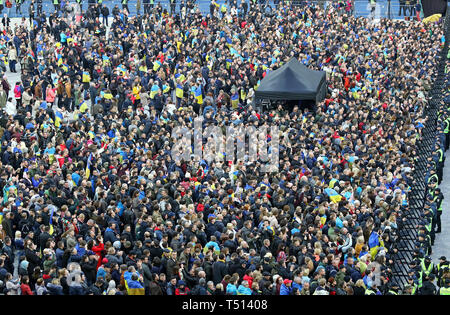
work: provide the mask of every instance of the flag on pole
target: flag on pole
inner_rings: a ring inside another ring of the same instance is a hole
[[[85,175],[86,179],[89,179],[91,170],[92,153],[90,153],[87,163],[86,168]]]

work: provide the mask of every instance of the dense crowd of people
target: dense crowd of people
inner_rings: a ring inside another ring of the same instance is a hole
[[[41,295],[118,294],[175,295],[365,295],[429,294],[430,286],[447,293],[450,277],[445,256],[436,266],[430,264],[431,243],[419,235],[417,254],[418,265],[412,266],[411,285],[402,289],[393,279],[392,267],[397,259],[396,239],[408,212],[408,192],[413,179],[416,142],[426,121],[424,112],[436,70],[435,65],[445,41],[442,23],[406,22],[384,19],[374,23],[347,14],[341,7],[329,5],[325,11],[313,4],[298,6],[281,5],[269,15],[256,5],[244,12],[212,4],[210,15],[202,15],[195,7],[172,15],[157,5],[148,14],[132,17],[123,8],[115,11],[112,24],[108,28],[100,22],[99,10],[89,10],[74,19],[54,15],[3,28],[0,43],[4,72],[20,72],[20,81],[9,83],[4,73],[0,84],[1,136],[0,186],[2,190],[0,278],[4,294]],[[264,174],[262,161],[234,163],[230,161],[173,160],[171,130],[181,126],[193,130],[193,119],[203,116],[205,125],[278,126],[280,132],[279,171]],[[295,57],[311,69],[327,71],[328,96],[311,111],[298,105],[290,109],[281,104],[265,112],[257,112],[253,105],[254,95],[262,78]],[[429,183],[443,179],[439,173]]]

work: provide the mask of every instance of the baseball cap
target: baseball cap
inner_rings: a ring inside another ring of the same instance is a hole
[[[287,284],[291,284],[292,282],[292,280],[286,279],[283,281],[285,285]]]

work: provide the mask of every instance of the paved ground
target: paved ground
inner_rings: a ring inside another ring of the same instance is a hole
[[[446,256],[449,260],[450,256],[450,195],[450,151],[446,151],[446,161],[443,174],[443,180],[440,186],[442,192],[444,196],[443,205],[443,212],[441,217],[442,227],[442,232],[436,235],[435,243],[433,247],[433,251],[432,258],[433,262],[438,263],[440,256]]]
[[[390,13],[392,18],[403,18],[403,12],[400,12],[399,0],[377,0],[376,5],[375,18],[388,17],[389,4],[390,6]],[[6,13],[10,17],[19,17],[23,16],[28,17],[30,2],[31,1],[25,0],[21,7],[22,15],[20,12],[16,13],[16,8],[15,4],[12,9],[4,9],[2,14]],[[364,16],[366,17],[370,15],[370,9],[367,0],[354,0],[355,8],[355,14],[358,16]],[[43,0],[43,10],[47,16],[55,11],[52,0]],[[209,8],[210,0],[195,0],[200,10],[204,13],[209,14]],[[117,4],[120,9],[122,8],[121,1],[119,0],[109,0],[107,1],[103,1],[103,4],[107,5],[111,11],[113,7]],[[128,6],[131,15],[137,15],[136,6],[137,0],[128,0]],[[169,0],[156,0],[154,4],[161,3],[162,7],[170,11]],[[88,6],[88,1],[84,0],[83,3],[83,10],[86,10]],[[176,3],[176,12],[179,12],[179,5],[181,1],[177,0]],[[141,0],[140,14],[143,14],[143,1]],[[217,3],[224,4],[227,0],[216,0]],[[274,7],[273,0],[268,0],[269,4]],[[411,15],[411,10],[406,11],[408,17]],[[237,0],[238,6],[244,0]],[[75,0],[70,0],[71,5],[75,3]],[[333,1],[324,1],[327,3],[331,3]],[[245,1],[249,4],[249,0]],[[397,14],[402,13],[402,15]]]

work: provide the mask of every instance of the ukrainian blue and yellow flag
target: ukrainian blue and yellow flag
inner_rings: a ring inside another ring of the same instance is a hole
[[[61,124],[62,119],[63,121],[63,116],[61,112],[57,111],[55,113],[55,118],[54,125],[59,128]]]
[[[103,66],[105,66],[109,64],[110,64],[110,59],[107,55],[103,55],[102,58]]]
[[[87,163],[86,167],[85,174],[86,179],[89,179],[91,170],[92,154],[93,153],[90,153]]]
[[[159,86],[155,84],[151,87],[150,98],[153,99],[154,99],[155,95],[157,94],[159,90]]]
[[[192,58],[188,56],[186,60],[187,65],[190,67],[192,67]]]
[[[160,61],[158,60],[156,60],[153,64],[153,71],[157,71],[161,66],[162,65]]]
[[[203,104],[203,100],[202,91],[201,85],[199,85],[195,91],[194,93],[195,97],[197,100],[197,104],[199,104],[199,105]]]
[[[85,71],[84,71],[82,75],[82,82],[85,83],[89,83],[91,80],[89,72]]]
[[[85,101],[83,101],[80,105],[80,112],[83,113],[88,109],[88,107]]]
[[[237,108],[239,102],[239,98],[238,93],[235,93],[231,96],[231,100],[232,108]]]
[[[232,61],[231,59],[226,59],[226,68],[227,70],[230,69]]]
[[[326,188],[324,191],[326,192],[329,197],[331,201],[335,203],[339,203],[343,197],[334,190],[335,189],[330,188]]]
[[[181,84],[177,84],[176,89],[176,97],[179,98],[183,98],[184,94],[183,90],[183,86]]]
[[[334,186],[338,180],[333,178],[332,178],[329,183],[329,188],[334,188]]]
[[[164,94],[169,92],[170,91],[170,87],[166,85],[163,85],[162,88]]]

